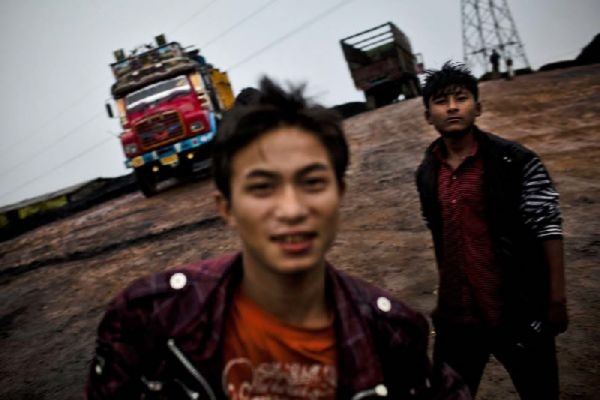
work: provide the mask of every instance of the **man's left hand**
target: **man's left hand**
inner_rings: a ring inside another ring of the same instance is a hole
[[[566,331],[569,323],[568,315],[567,311],[566,302],[558,302],[554,303],[551,303],[548,310],[548,322],[550,329],[555,336]]]

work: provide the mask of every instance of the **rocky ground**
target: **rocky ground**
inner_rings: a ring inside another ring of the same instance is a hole
[[[89,362],[94,350],[95,330],[108,299],[135,277],[199,259],[235,250],[239,245],[218,218],[211,198],[212,184],[207,180],[173,186],[150,200],[138,193],[128,194],[0,244],[0,399],[80,399]],[[563,399],[596,399],[600,390],[600,311],[600,179],[600,65],[524,75],[512,81],[492,81],[481,84],[484,113],[479,126],[528,145],[542,156],[559,189],[564,216],[569,306],[571,321],[569,331],[557,338]],[[436,274],[430,237],[421,220],[412,176],[425,147],[437,134],[423,121],[421,99],[413,99],[348,119],[345,124],[352,149],[352,163],[349,173],[349,190],[344,201],[342,229],[328,259],[338,266],[386,288],[426,314],[435,303]],[[487,367],[478,399],[518,399],[507,375],[495,361]]]

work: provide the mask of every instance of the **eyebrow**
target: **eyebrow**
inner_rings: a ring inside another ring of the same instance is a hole
[[[262,169],[253,169],[245,175],[245,179],[261,178],[268,179],[276,179],[281,175],[278,173],[270,170]],[[303,176],[313,172],[323,171],[327,171],[328,167],[325,164],[317,162],[317,163],[310,164],[302,168],[293,175],[298,176]]]
[[[470,92],[466,87],[462,86],[458,86],[450,85],[436,93],[433,97],[439,96],[440,97],[444,97],[450,95],[461,93],[470,93]]]

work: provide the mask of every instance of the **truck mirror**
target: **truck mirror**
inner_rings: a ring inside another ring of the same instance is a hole
[[[109,103],[105,103],[106,111],[109,118],[114,118],[114,114],[111,105]]]

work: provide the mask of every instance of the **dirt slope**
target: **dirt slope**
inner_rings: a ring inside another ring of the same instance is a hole
[[[66,219],[46,225],[0,245],[0,399],[71,399],[80,397],[89,360],[93,353],[95,330],[107,301],[128,282],[138,276],[236,249],[238,244],[216,216],[211,196],[212,185],[207,180],[172,188],[152,199],[145,199],[138,193],[123,196]],[[537,151],[553,175],[560,193],[565,222],[569,306],[572,320],[569,331],[558,339],[563,399],[593,399],[600,390],[600,329],[600,272],[598,268],[600,242],[600,65],[521,76],[517,80],[487,82],[482,85],[483,116],[480,120],[481,127],[519,141]],[[419,98],[353,117],[345,122],[352,149],[348,194],[344,202],[342,230],[329,257],[336,265],[388,289],[424,313],[429,313],[435,302],[436,275],[430,238],[421,221],[412,175],[425,147],[436,135],[423,120]],[[485,372],[479,399],[517,399],[506,374],[495,362]]]

